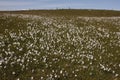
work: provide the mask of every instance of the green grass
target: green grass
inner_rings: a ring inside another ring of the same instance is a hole
[[[1,11],[0,13],[7,13],[14,14],[12,13],[17,14],[27,14],[38,15],[42,16],[40,15],[45,16],[70,16],[68,17],[72,16],[76,16],[74,17],[79,16],[83,16],[88,17],[86,16],[91,17],[112,17],[113,15],[113,17],[117,16],[115,17],[120,16],[120,11],[110,10],[98,10],[90,9],[92,10],[86,9],[58,9],[56,10],[28,10],[14,11]]]
[[[44,12],[42,13],[47,13],[44,15],[37,13],[37,10],[35,14],[34,13],[34,10],[32,13],[28,11],[26,14],[30,14],[34,14],[35,15],[23,15],[25,11],[21,12],[19,12],[19,14],[12,12],[10,13],[15,13],[11,15],[7,14],[9,13],[0,15],[0,80],[56,80],[119,80],[120,78],[120,18],[118,17],[106,17],[108,16],[102,17],[81,17],[79,14],[79,10],[78,13],[73,13],[69,14],[69,16],[66,14],[68,10],[62,10],[65,14],[60,14],[59,11],[53,14],[49,14],[50,16],[46,15],[48,13]],[[39,15],[36,16],[36,14],[39,14]],[[108,12],[110,11],[105,11]]]

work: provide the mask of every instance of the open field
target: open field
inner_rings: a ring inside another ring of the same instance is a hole
[[[40,12],[39,10],[39,13],[32,11],[34,12],[25,11],[19,12],[21,11],[15,12],[1,12],[0,19],[0,80],[120,80],[120,16],[119,11],[114,12],[114,11],[109,12],[108,10],[109,14],[108,16],[107,11],[101,11],[98,16],[98,12],[100,11],[96,11],[96,16],[94,12],[91,12],[91,14],[86,14],[78,12],[78,14],[74,12],[74,9],[72,14],[71,10],[69,13],[66,12],[62,14],[61,15],[59,11],[55,13],[51,11],[50,14],[48,10],[48,12]],[[65,11],[64,9],[63,12]],[[45,13],[47,14],[42,14]],[[51,14],[54,13],[53,15]]]
[[[4,13],[15,14],[28,14],[26,15],[31,14],[32,15],[47,16],[67,16],[72,17],[70,16],[75,17],[79,16],[86,17],[116,17],[120,16],[120,11],[108,10],[94,10],[90,9],[92,10],[87,9],[89,10],[85,9],[80,10],[78,9],[60,9],[56,10],[28,10],[14,11],[1,11],[0,13]]]

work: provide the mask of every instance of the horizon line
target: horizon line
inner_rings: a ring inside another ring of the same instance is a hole
[[[38,10],[104,10],[108,11],[106,10],[111,11],[120,11],[119,9],[98,9],[100,8],[96,9],[98,8],[94,9],[95,8],[91,9],[93,8],[89,9],[91,8],[86,9],[88,8],[56,8],[50,9],[44,8],[42,9],[14,9],[4,10],[0,10],[1,11],[25,11]]]

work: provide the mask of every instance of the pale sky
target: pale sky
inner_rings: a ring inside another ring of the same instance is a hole
[[[0,10],[22,10],[26,9],[24,10],[29,9],[55,9],[57,8],[62,9],[62,8],[66,9],[70,8],[75,9],[105,9],[120,10],[120,0],[0,0]]]

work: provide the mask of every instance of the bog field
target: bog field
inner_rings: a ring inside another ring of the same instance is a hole
[[[4,12],[0,12],[0,80],[120,80],[120,11],[100,11],[82,10],[84,11],[70,10],[67,14],[67,10],[45,11],[36,11],[14,11],[12,12],[8,11]]]

